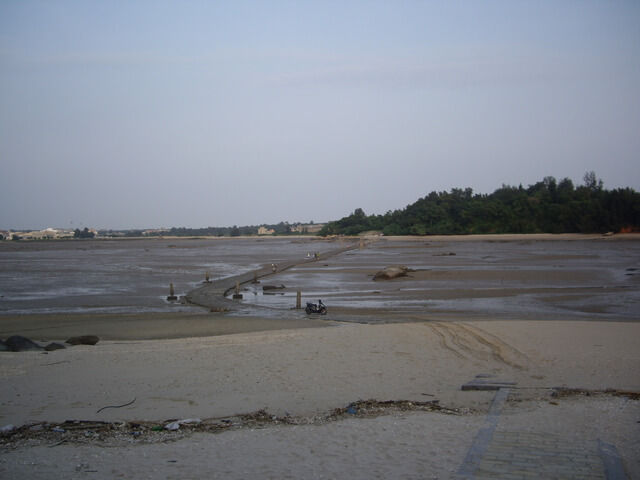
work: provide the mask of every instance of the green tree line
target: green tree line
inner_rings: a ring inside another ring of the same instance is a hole
[[[490,194],[474,194],[471,188],[461,189],[455,188],[448,192],[432,192],[401,210],[389,211],[383,215],[366,215],[361,208],[356,209],[351,215],[329,223],[320,231],[318,235],[356,235],[368,231],[379,231],[386,235],[451,235],[519,233],[594,233],[640,231],[640,194],[630,188],[604,189],[602,180],[598,180],[594,172],[588,172],[583,176],[584,184],[576,188],[568,177],[558,181],[553,177],[549,176],[527,188],[504,185]]]
[[[103,236],[115,236],[140,237],[175,236],[179,237],[198,236],[231,237],[257,235],[260,226],[240,226],[234,225],[230,227],[204,227],[200,228],[174,227],[170,229],[145,234],[143,229],[121,230],[101,230],[99,233]],[[298,223],[289,224],[288,222],[279,222],[281,223],[271,225],[265,224],[261,225],[269,229],[273,229],[275,235],[300,235],[300,233],[292,231],[292,226],[301,225]]]
[[[259,226],[239,226],[235,225],[231,227],[217,227],[195,228],[175,227],[170,229],[165,235],[176,236],[215,236],[219,237],[228,236],[232,237],[243,236],[258,235]],[[262,225],[268,228],[273,229],[276,235],[291,234],[291,226],[285,222],[281,222],[273,225]]]

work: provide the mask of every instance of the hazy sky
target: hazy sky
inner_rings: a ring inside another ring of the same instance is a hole
[[[367,215],[402,208],[431,192],[470,187],[477,193],[490,193],[503,184],[528,186],[548,176],[569,177],[579,186],[586,171],[595,171],[608,189],[628,186],[640,191],[640,2],[634,0],[426,1],[114,1],[0,0],[0,229],[61,227],[130,228],[223,226],[338,219],[361,207]]]

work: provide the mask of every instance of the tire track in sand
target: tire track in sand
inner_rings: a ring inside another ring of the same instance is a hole
[[[493,335],[477,327],[466,324],[438,322],[427,322],[422,324],[433,332],[438,338],[440,345],[460,358],[473,359],[485,361],[491,358],[510,367],[522,370],[528,369],[529,359],[515,348]]]
[[[450,335],[446,335],[434,324],[429,323],[424,325],[430,327],[433,332],[438,338],[441,347],[450,351],[460,358],[468,359],[467,357],[457,350],[450,345],[447,339],[452,337]]]
[[[528,357],[512,346],[503,341],[496,336],[478,327],[473,327],[467,324],[457,324],[457,327],[467,332],[479,342],[491,349],[493,358],[517,369],[527,369],[529,362]]]

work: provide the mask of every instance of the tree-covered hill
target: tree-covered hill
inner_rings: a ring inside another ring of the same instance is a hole
[[[433,192],[401,210],[389,211],[383,215],[366,215],[360,207],[347,217],[328,223],[318,235],[355,235],[368,231],[380,231],[387,235],[446,235],[520,233],[592,233],[640,231],[640,194],[629,187],[606,191],[594,172],[584,174],[584,184],[576,188],[570,179],[565,178],[558,182],[551,176],[527,188],[504,185],[491,194],[473,194],[472,189],[453,189],[449,192]]]

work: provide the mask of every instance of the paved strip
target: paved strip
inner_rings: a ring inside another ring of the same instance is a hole
[[[474,440],[461,467],[457,473],[457,478],[461,480],[507,480],[543,478],[547,480],[576,480],[580,479],[599,480],[628,480],[616,447],[601,440],[566,438],[541,432],[513,431],[496,430],[502,410],[509,394],[509,388],[500,388],[496,394],[482,426]]]
[[[509,388],[500,388],[495,395],[488,413],[481,428],[476,436],[458,473],[459,479],[474,479],[476,470],[477,470],[491,442],[501,414],[502,408],[508,397],[510,390]]]
[[[627,476],[625,472],[617,449],[615,445],[603,442],[601,439],[598,439],[599,454],[604,464],[604,469],[607,480],[627,480]]]
[[[497,431],[472,477],[477,480],[496,480],[542,478],[549,480],[575,480],[579,479],[600,480],[607,480],[602,460],[595,442],[588,440],[584,441],[536,432],[508,431]]]
[[[186,301],[192,304],[218,311],[239,310],[256,310],[260,307],[241,304],[233,300],[226,298],[226,295],[235,288],[236,284],[243,284],[278,273],[298,265],[325,260],[341,253],[358,248],[359,244],[352,244],[347,246],[321,253],[320,257],[316,258],[279,263],[275,272],[270,265],[257,270],[213,281],[198,288],[188,293],[185,297]]]

